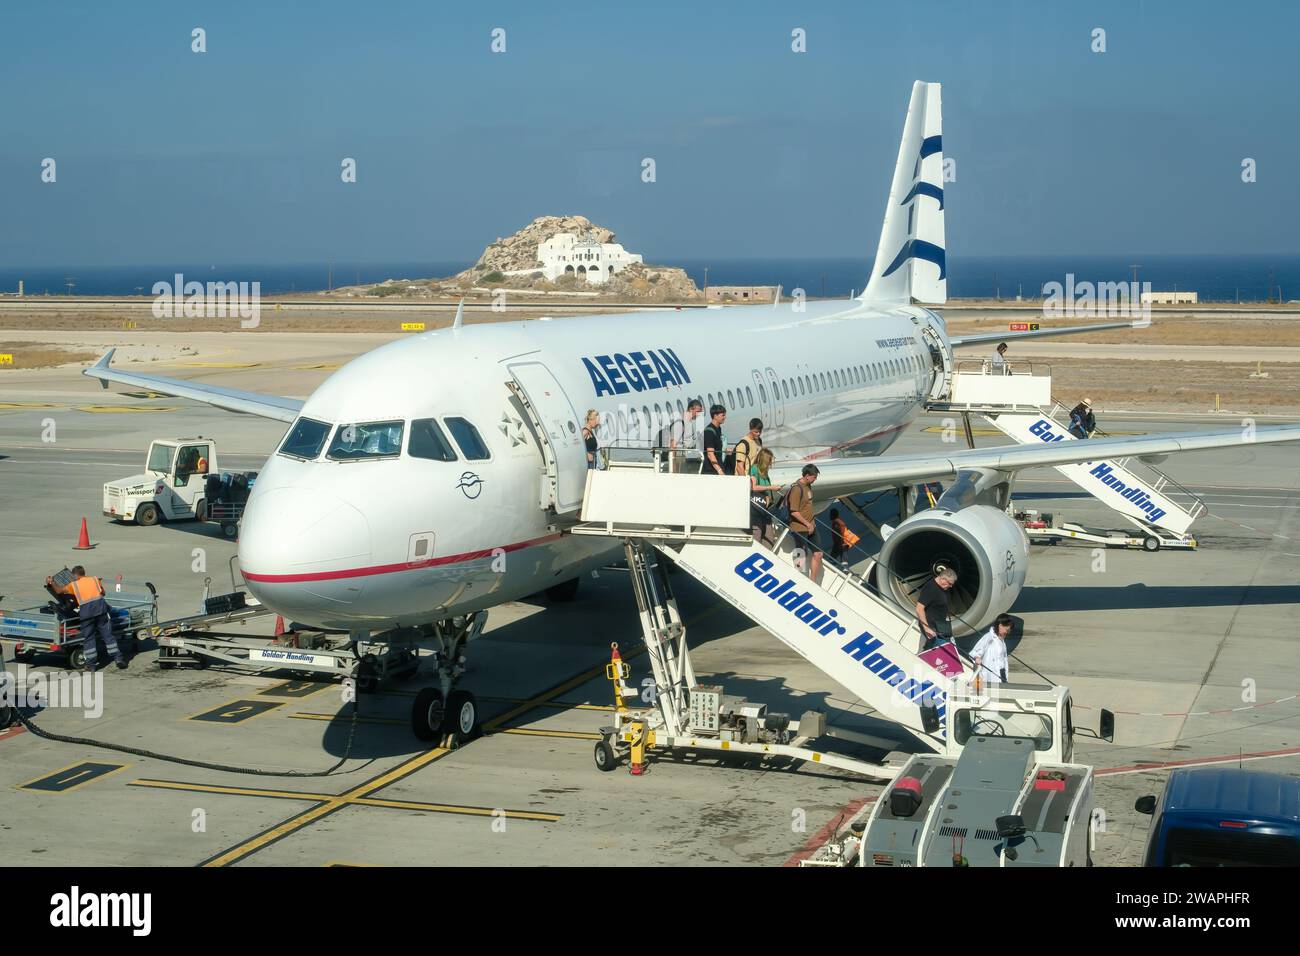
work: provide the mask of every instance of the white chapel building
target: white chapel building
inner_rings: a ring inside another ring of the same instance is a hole
[[[574,275],[590,284],[600,284],[606,282],[610,276],[623,270],[627,265],[643,262],[642,255],[628,253],[620,243],[599,243],[588,236],[581,236],[571,233],[559,233],[539,245],[537,256],[543,267],[543,274],[547,280],[553,281],[567,274]]]

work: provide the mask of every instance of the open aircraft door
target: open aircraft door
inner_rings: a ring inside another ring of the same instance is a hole
[[[944,343],[941,337],[932,326],[928,324],[922,327],[922,335],[931,355],[933,370],[933,378],[928,397],[932,400],[939,400],[949,394],[953,375],[953,358],[950,350],[944,347]]]
[[[542,453],[545,464],[549,504],[560,514],[576,511],[582,504],[587,472],[586,450],[578,414],[557,380],[545,365],[535,362],[508,365],[513,380],[506,383],[517,396],[532,419],[533,429],[540,439]]]

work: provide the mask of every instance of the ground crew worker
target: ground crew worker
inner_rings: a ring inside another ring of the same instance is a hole
[[[119,669],[126,669],[128,664],[112,632],[110,610],[104,598],[105,592],[101,581],[86,575],[85,568],[79,565],[71,569],[74,577],[69,587],[78,604],[80,629],[85,657],[85,668],[92,672],[97,669],[97,640],[102,639],[109,654],[113,656]]]

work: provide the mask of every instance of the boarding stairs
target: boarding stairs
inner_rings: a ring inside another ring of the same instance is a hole
[[[957,363],[947,394],[926,405],[929,410],[961,413],[969,446],[974,447],[969,415],[977,414],[1020,444],[1080,440],[1069,432],[1069,408],[1052,398],[1050,366],[1019,364],[1004,373],[1001,367],[975,361]],[[1061,474],[1146,533],[1186,536],[1194,520],[1207,512],[1203,499],[1139,457],[1131,457],[1052,466]]]
[[[942,751],[946,700],[958,681],[974,675],[970,663],[950,644],[924,651],[922,634],[916,619],[870,587],[863,578],[824,559],[820,582],[813,582],[795,562],[802,558],[788,529],[777,521],[775,544],[757,543],[750,532],[749,481],[745,478],[666,473],[655,468],[614,466],[589,473],[581,521],[571,533],[623,538],[636,585],[642,628],[654,667],[666,732],[679,735],[688,732],[687,695],[695,676],[690,669],[684,629],[666,575],[649,576],[648,549],[653,549],[702,583],[874,710],[877,716],[905,728],[930,748]]]

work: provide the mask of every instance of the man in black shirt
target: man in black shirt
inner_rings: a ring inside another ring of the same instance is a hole
[[[703,430],[702,457],[700,474],[725,475],[723,464],[725,446],[722,433],[722,426],[726,418],[726,410],[721,404],[714,404],[710,409],[711,423]]]
[[[957,575],[955,571],[946,568],[939,571],[934,578],[923,585],[918,594],[916,613],[926,639],[922,650],[928,650],[938,645],[952,641],[951,625],[948,618],[949,610],[949,592],[957,580]]]

